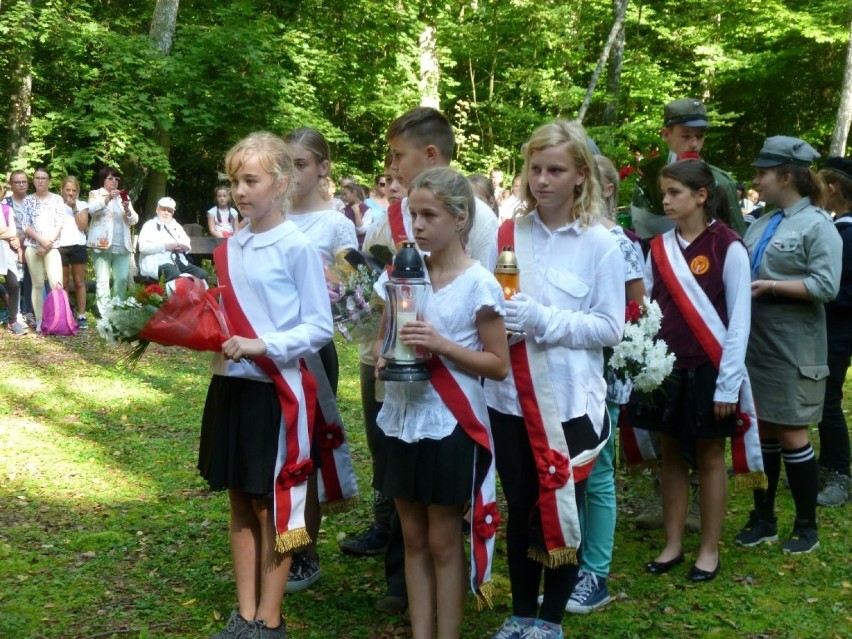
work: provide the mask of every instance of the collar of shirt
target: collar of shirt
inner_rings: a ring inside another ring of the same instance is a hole
[[[784,213],[783,214],[785,218],[789,218],[807,208],[812,205],[811,201],[809,197],[804,197],[792,205],[784,209]]]
[[[532,214],[534,223],[539,229],[549,236],[558,234],[571,232],[578,236],[581,232],[579,220],[575,220],[571,223],[567,223],[551,231],[544,223],[541,219],[538,210],[534,209],[531,214]]]
[[[250,225],[242,229],[234,236],[243,248],[249,240],[254,238],[253,244],[254,248],[262,248],[273,244],[298,230],[294,224],[289,220],[284,219],[284,222],[267,231],[260,233],[252,233]]]

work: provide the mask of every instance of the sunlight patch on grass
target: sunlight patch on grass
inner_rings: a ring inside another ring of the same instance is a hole
[[[77,503],[84,502],[101,503],[107,500],[120,500],[137,499],[156,490],[156,486],[150,477],[127,470],[124,458],[130,451],[114,450],[93,451],[92,442],[67,433],[62,427],[29,420],[17,420],[15,424],[0,423],[0,448],[13,454],[0,456],[0,489],[25,500],[30,493],[46,494],[55,499],[72,499]]]

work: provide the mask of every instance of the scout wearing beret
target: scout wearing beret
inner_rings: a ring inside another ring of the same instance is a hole
[[[808,435],[808,425],[822,420],[826,381],[829,376],[825,304],[835,298],[840,286],[842,242],[829,214],[819,207],[823,194],[822,181],[808,166],[820,156],[806,141],[786,136],[769,137],[752,164],[758,171],[753,183],[767,205],[777,208],[751,224],[744,238],[750,257],[752,272],[752,322],[746,360],[758,412],[762,454],[769,487],[754,491],[754,508],[746,525],[735,537],[736,544],[749,547],[778,539],[775,498],[783,458],[796,510],[790,537],[780,545],[785,554],[808,553],[819,546],[816,517],[818,466]]]
[[[843,384],[849,367],[849,354],[852,350],[852,158],[830,157],[819,174],[827,186],[826,208],[835,214],[835,226],[843,242],[843,254],[840,290],[835,300],[826,304],[826,319],[829,375],[826,382],[822,420],[819,424],[820,449],[819,462],[821,474],[825,476],[825,482],[817,497],[817,504],[823,506],[841,506],[852,501],[852,481],[850,477],[850,439],[846,421],[841,405]]]
[[[661,135],[669,147],[668,163],[672,163],[686,153],[700,154],[705,140],[705,133],[709,123],[706,107],[702,101],[694,98],[685,98],[668,103],[664,108],[664,126],[661,131]],[[654,206],[639,187],[635,187],[633,193],[631,204],[631,214],[634,231],[643,239],[650,239],[675,227],[674,223],[666,217],[664,211]],[[736,212],[740,210],[734,181],[728,173],[717,167],[709,164],[718,185],[728,194],[730,212]],[[745,234],[745,225],[741,215],[732,214],[732,226],[739,235]]]

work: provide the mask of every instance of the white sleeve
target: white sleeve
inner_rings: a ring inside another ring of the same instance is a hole
[[[355,226],[350,220],[341,214],[335,217],[335,234],[332,249],[332,260],[341,250],[348,249],[358,249],[358,243]]]
[[[644,270],[644,284],[646,292],[646,297],[651,298],[653,288],[654,278],[655,277],[652,264],[652,259],[650,259],[650,253],[648,257],[645,261]]]
[[[554,306],[544,306],[541,318],[535,328],[535,338],[537,342],[547,344],[557,344],[570,348],[596,348],[614,346],[621,341],[624,331],[625,311],[624,261],[621,251],[613,240],[611,249],[604,254],[595,266],[595,278],[590,291],[590,306],[588,311],[576,310],[564,310]]]
[[[267,333],[259,336],[267,347],[267,355],[280,365],[284,365],[308,354],[316,353],[333,338],[333,326],[327,289],[321,257],[313,246],[303,245],[300,250],[291,250],[288,261],[298,294],[299,308],[299,324],[292,329]]]
[[[728,316],[728,328],[722,348],[722,354],[714,398],[715,402],[737,403],[740,388],[745,372],[745,358],[750,329],[751,315],[751,277],[749,257],[746,248],[739,242],[734,242],[728,247],[723,272],[723,278]]]
[[[473,222],[467,246],[471,258],[478,260],[483,267],[490,272],[494,271],[497,259],[497,251],[496,240],[499,224],[498,218],[487,204],[478,198],[474,198],[476,205]]]

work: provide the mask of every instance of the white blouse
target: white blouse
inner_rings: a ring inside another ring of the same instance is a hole
[[[333,338],[333,327],[324,274],[317,251],[291,222],[285,222],[263,233],[252,233],[250,226],[243,228],[228,241],[242,245],[245,275],[263,310],[274,322],[276,331],[259,335],[267,346],[267,355],[281,367],[296,366],[298,358],[317,351]],[[248,360],[237,362],[225,359],[221,353],[214,353],[211,368],[214,374],[270,381],[266,374]]]
[[[484,307],[490,307],[501,316],[505,315],[502,290],[493,275],[479,264],[475,263],[454,280],[439,290],[431,293],[432,297],[424,314],[427,321],[432,313],[437,315],[446,330],[445,336],[461,346],[476,351],[483,350],[476,322],[476,314]],[[457,421],[429,381],[415,382],[397,382],[385,381],[385,399],[376,422],[386,435],[411,443],[424,439],[440,440],[450,435],[456,426]]]
[[[335,255],[343,249],[358,249],[358,243],[354,224],[340,212],[329,209],[300,214],[288,213],[286,218],[293,222],[296,226],[314,245],[318,249],[326,264],[333,263]]]
[[[521,270],[534,269],[538,302],[544,307],[540,322],[527,337],[547,346],[546,359],[560,420],[564,422],[585,415],[589,416],[598,431],[602,422],[606,389],[603,373],[603,347],[617,345],[623,336],[625,310],[625,266],[622,253],[612,233],[598,223],[584,229],[577,221],[551,231],[541,222],[537,211],[532,211],[532,225],[534,264],[519,264]],[[511,368],[509,374],[502,382],[485,380],[485,391],[489,407],[505,414],[522,416]]]

